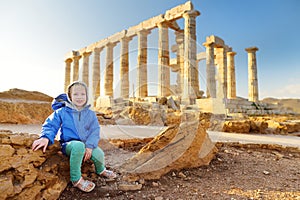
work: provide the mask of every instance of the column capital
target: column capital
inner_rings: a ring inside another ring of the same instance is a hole
[[[200,15],[200,12],[196,10],[189,10],[191,11],[187,11],[182,15],[184,19],[185,18],[196,17]]]
[[[132,40],[133,38],[133,36],[128,36],[130,37],[127,36],[125,36],[121,38],[120,40],[121,42],[125,41],[123,42],[128,42]]]
[[[138,31],[138,34],[147,35],[151,33],[151,31],[146,29],[141,29],[143,30]]]
[[[259,50],[258,48],[254,46],[255,47],[251,47],[245,48],[245,52],[246,51],[249,53],[255,52]]]
[[[80,55],[74,55],[72,59],[72,60],[76,61],[80,59],[82,56]]]
[[[73,60],[71,58],[67,58],[65,61],[65,63],[72,63]]]
[[[212,47],[212,49],[215,45],[215,43],[213,42],[204,42],[202,45],[206,47]]]
[[[164,21],[157,23],[157,25],[158,28],[163,28],[168,27],[168,22],[167,21]]]
[[[96,49],[95,47],[93,51],[96,53],[100,53],[103,49],[105,47],[96,47]]]
[[[233,51],[229,51],[228,53],[227,51],[227,55],[235,56],[237,53]]]
[[[112,47],[112,48],[116,46],[117,43],[108,42],[105,46],[106,47]]]
[[[84,52],[82,53],[83,57],[87,57],[91,55],[92,52]]]

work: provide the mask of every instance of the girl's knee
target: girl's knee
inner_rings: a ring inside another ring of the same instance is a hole
[[[73,152],[84,153],[85,151],[85,144],[83,142],[79,141],[72,141],[70,145],[72,145],[72,150]]]

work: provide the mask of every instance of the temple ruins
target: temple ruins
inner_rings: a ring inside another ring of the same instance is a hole
[[[157,28],[158,35],[157,76],[158,80],[156,84],[157,88],[156,99],[163,97],[176,96],[181,105],[197,105],[200,110],[216,113],[238,113],[242,112],[256,114],[263,114],[263,109],[256,109],[260,106],[258,88],[256,56],[257,47],[250,47],[245,49],[248,54],[248,100],[237,98],[236,89],[236,84],[235,64],[234,57],[237,53],[220,38],[214,35],[208,36],[203,44],[206,50],[202,52],[197,52],[196,18],[200,15],[200,11],[194,10],[192,3],[189,1],[183,4],[168,10],[163,14],[153,17],[134,26],[103,39],[78,50],[74,50],[66,54],[65,59],[65,89],[73,81],[78,80],[82,80],[90,87],[93,94],[94,106],[101,98],[112,99],[118,98],[127,99],[132,98],[142,101],[152,101],[156,98],[149,98],[149,67],[148,58],[149,56],[148,37]],[[203,93],[200,89],[198,63],[202,60],[206,60],[206,88]],[[130,95],[130,88],[132,84],[129,75],[129,67],[132,59],[136,59],[136,80],[133,95]],[[114,64],[117,59],[119,63],[119,87],[117,88],[113,80],[115,75]],[[100,62],[100,55],[105,51],[105,67],[103,79],[101,81]],[[132,58],[130,47],[130,42],[135,39],[138,44],[136,58]],[[177,73],[176,85],[170,85],[170,73]],[[169,38],[171,31],[174,32],[175,44],[170,44]],[[114,48],[119,45],[120,53],[115,59],[114,55]],[[118,89],[120,96],[114,96],[115,89]],[[183,20],[183,28],[181,28],[178,21]],[[176,58],[171,58],[170,53],[176,54]],[[80,62],[81,66],[79,71]]]

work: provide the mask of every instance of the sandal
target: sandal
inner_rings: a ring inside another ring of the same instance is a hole
[[[84,180],[82,177],[76,182],[72,182],[74,187],[76,187],[82,191],[87,192],[91,192],[95,187],[95,183],[92,182],[88,180]]]
[[[102,171],[99,175],[105,178],[112,179],[116,178],[117,176],[113,171],[107,170],[106,169]]]

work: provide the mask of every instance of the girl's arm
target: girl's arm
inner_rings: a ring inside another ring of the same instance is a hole
[[[42,126],[41,137],[42,138],[46,138],[49,140],[49,144],[47,145],[52,145],[54,142],[54,140],[58,131],[61,126],[61,122],[60,111],[61,109],[54,111],[48,118],[47,118]]]

